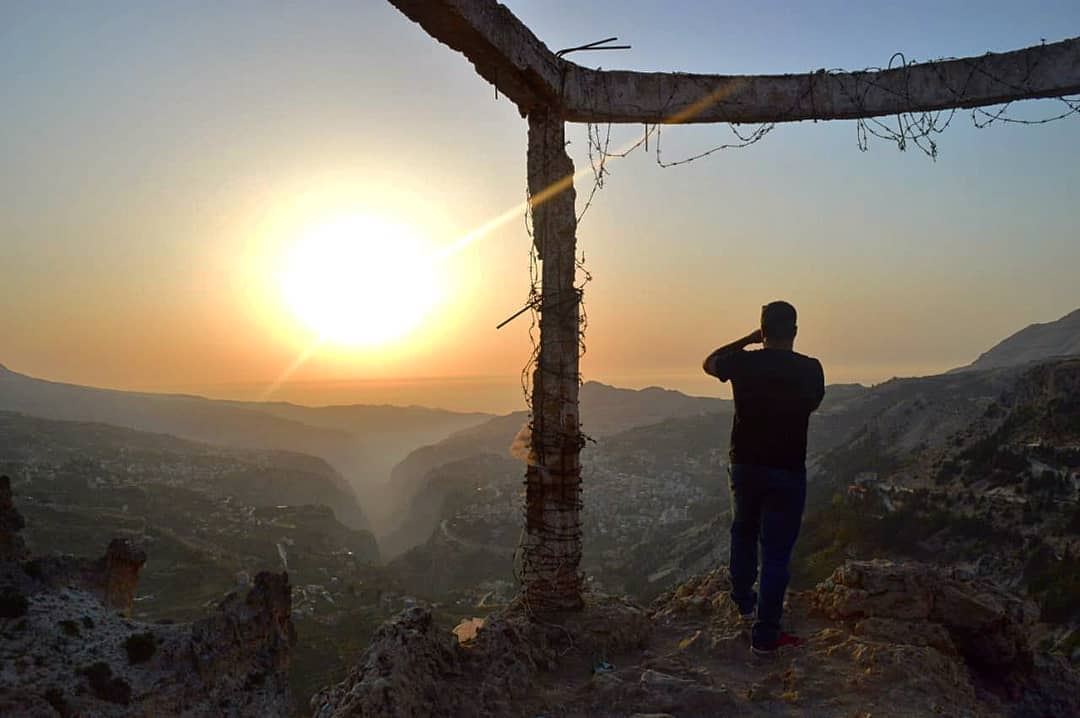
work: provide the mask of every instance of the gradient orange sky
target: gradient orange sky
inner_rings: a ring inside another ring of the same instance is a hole
[[[0,364],[35,376],[92,385],[246,396],[271,384],[313,338],[289,316],[267,267],[306,227],[342,213],[365,213],[413,226],[435,249],[523,202],[525,126],[514,107],[477,76],[465,60],[432,40],[385,2],[325,4],[243,3],[195,10],[174,5],[112,2],[100,7],[26,4],[5,9],[0,29],[0,103],[6,112],[0,150]],[[929,374],[968,362],[999,339],[1031,322],[1053,320],[1080,305],[1076,196],[1080,196],[1080,119],[1033,127],[997,126],[977,131],[963,112],[939,139],[939,161],[880,142],[860,153],[852,122],[782,125],[758,145],[667,170],[643,153],[618,161],[578,232],[593,279],[585,295],[590,323],[584,376],[627,386],[662,385],[705,394],[720,390],[700,374],[700,360],[713,347],[753,329],[761,303],[783,297],[800,308],[800,350],[822,357],[829,381],[876,382],[895,375]],[[712,3],[632,3],[508,2],[554,50],[614,34],[635,46],[629,53],[577,58],[595,66],[697,71],[772,72],[885,64],[896,49],[911,59],[1005,50],[1076,34],[1080,13],[1076,3],[989,3],[975,19],[961,4],[925,3],[935,17],[928,27],[919,2],[882,8],[767,2],[728,8]],[[410,336],[380,349],[322,349],[293,375],[298,382],[342,381],[337,390],[288,387],[278,396],[319,402],[367,400],[506,410],[521,403],[511,388],[530,350],[526,317],[497,332],[494,325],[521,306],[528,293],[528,237],[517,218],[444,261],[444,300]],[[663,150],[666,159],[692,154],[731,136],[723,126],[667,130]],[[585,126],[570,125],[570,150],[579,168],[587,163]],[[1025,118],[1056,114],[1058,106],[1040,101],[1015,108]],[[615,128],[613,147],[630,140],[641,128]],[[414,379],[458,377],[453,391]]]

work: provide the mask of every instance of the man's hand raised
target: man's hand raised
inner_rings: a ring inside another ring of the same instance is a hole
[[[747,346],[764,342],[761,330],[757,329],[744,337],[717,349],[706,358],[703,363],[703,368],[706,373],[726,381],[726,377],[720,370],[718,363],[725,357],[742,350]]]

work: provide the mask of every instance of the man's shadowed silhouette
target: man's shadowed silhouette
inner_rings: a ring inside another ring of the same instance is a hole
[[[808,419],[824,398],[824,374],[819,360],[793,351],[797,327],[795,308],[787,302],[777,301],[763,306],[760,329],[711,353],[702,364],[705,372],[723,381],[732,382],[735,410],[730,449],[730,481],[732,516],[730,554],[731,596],[745,620],[755,619],[752,631],[752,650],[767,654],[784,645],[798,645],[801,640],[781,630],[783,602],[790,576],[789,561],[800,528],[806,495],[806,454]],[[758,575],[758,543],[761,547],[759,591],[753,591]],[[763,349],[747,351],[748,345],[763,343]]]

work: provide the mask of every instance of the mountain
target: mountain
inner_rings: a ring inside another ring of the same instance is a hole
[[[621,432],[634,427],[652,425],[668,419],[732,411],[731,401],[716,398],[690,396],[678,391],[656,387],[649,387],[639,390],[619,388],[592,381],[585,383],[580,390],[582,431],[597,438]]]
[[[961,371],[1020,365],[1048,358],[1080,355],[1080,309],[1078,309],[1053,322],[1032,324],[1003,340],[981,355],[970,365],[952,371]]]
[[[0,472],[11,475],[28,501],[27,513],[46,512],[51,519],[36,522],[39,530],[51,532],[44,539],[49,550],[72,550],[85,540],[78,527],[92,532],[120,516],[125,524],[166,532],[215,556],[244,552],[235,535],[256,532],[242,528],[255,515],[293,511],[315,515],[337,548],[347,547],[368,562],[378,561],[378,550],[373,536],[367,531],[347,529],[334,515],[350,516],[359,510],[336,471],[321,459],[293,452],[226,448],[103,424],[48,420],[10,412],[0,412]],[[277,536],[252,553],[277,563]],[[234,571],[244,567],[238,559]]]
[[[583,568],[593,584],[644,600],[722,559],[726,548],[727,487],[725,469],[731,412],[673,418],[599,438],[582,451],[585,548]],[[821,579],[837,565],[833,534],[846,515],[832,503],[856,481],[906,475],[922,460],[953,450],[992,408],[1025,385],[1027,367],[1008,368],[893,380],[868,388],[855,385],[829,386],[821,411],[812,416],[808,441],[811,490],[806,541],[801,541],[795,574],[801,586]],[[509,574],[520,531],[522,464],[506,455],[505,441],[485,446],[475,429],[411,456],[432,461],[453,455],[455,459],[427,470],[421,489],[411,503],[407,524],[423,540],[398,557],[389,549],[390,565],[410,591],[433,600],[459,600],[472,604],[498,588]],[[891,523],[873,524],[875,513],[867,519],[866,536],[906,535]],[[1058,386],[1055,402],[1062,403],[1072,387],[1060,373],[1057,380],[1040,383]],[[1050,443],[1065,445],[1072,440],[1060,434],[1044,434]],[[1051,426],[1044,413],[1034,413],[1035,426]],[[505,436],[515,423],[507,421],[498,429]],[[1055,511],[1056,521],[1069,521],[1068,515]],[[1016,409],[1021,417],[1031,408]],[[850,510],[866,513],[859,505]]]
[[[393,556],[427,540],[436,524],[444,494],[437,477],[430,473],[442,466],[484,454],[506,457],[516,436],[528,423],[528,412],[517,412],[490,419],[484,423],[456,433],[438,443],[417,448],[392,470],[387,492],[396,496],[398,503],[394,516],[398,528],[380,539],[386,555]],[[581,387],[580,397],[583,432],[596,440],[638,427],[654,424],[669,419],[731,413],[733,405],[728,400],[690,396],[677,391],[652,387],[640,390],[617,388],[597,382],[588,382]]]
[[[446,435],[490,419],[493,415],[479,412],[460,412],[417,406],[375,405],[354,404],[349,405],[308,406],[282,402],[234,402],[222,401],[221,404],[229,404],[299,422],[312,426],[344,431],[357,435],[394,435],[430,432]]]
[[[314,427],[227,402],[218,402],[194,396],[145,393],[95,388],[48,381],[20,374],[0,366],[0,409],[51,419],[104,423],[213,443],[251,448],[277,448],[320,454],[348,438],[344,431]]]
[[[420,407],[354,406],[308,407],[279,402],[242,402],[213,400],[195,396],[133,392],[86,387],[43,380],[17,373],[0,365],[0,409],[51,419],[102,423],[231,447],[286,450],[321,457],[338,470],[334,477],[345,493],[357,492],[368,515],[383,513],[381,488],[391,467],[418,445],[429,443],[490,418],[484,414],[464,414]],[[342,520],[359,528],[370,525],[358,506],[341,514]]]
[[[633,428],[591,443],[582,453],[584,557],[582,566],[593,586],[648,599],[667,587],[670,581],[687,574],[715,548],[724,531],[707,531],[711,523],[728,509],[727,488],[723,470],[732,415],[725,413],[667,419],[651,426]],[[432,527],[425,542],[408,550],[388,564],[409,591],[434,600],[459,599],[472,603],[512,575],[512,558],[521,533],[522,463],[507,455],[478,454],[432,469],[424,489],[414,500],[410,521]]]
[[[601,437],[582,450],[585,547],[584,568],[590,577],[608,589],[648,600],[673,582],[706,568],[726,550],[727,483],[725,469],[732,414],[728,411],[670,418]],[[443,598],[443,592],[464,591],[506,577],[520,530],[522,463],[507,456],[505,436],[522,416],[512,421],[490,423],[414,453],[409,459],[433,461],[454,459],[428,469],[403,523],[424,541],[390,563],[416,595]],[[811,418],[809,445],[812,481],[820,473],[814,465],[832,450],[852,444],[851,462],[861,469],[889,454],[882,446],[911,451],[942,443],[952,432],[973,421],[1008,383],[1000,371],[893,380],[871,388],[849,385],[828,388],[822,410]],[[392,558],[395,544],[383,540],[383,548]]]
[[[381,535],[390,529],[391,497],[385,490],[385,483],[395,466],[417,448],[437,442],[455,433],[468,430],[492,419],[490,413],[464,413],[418,406],[368,405],[338,405],[311,407],[282,402],[246,403],[237,406],[310,426],[345,432],[350,436],[350,447],[345,454],[332,453],[324,457],[349,478],[372,522],[372,529]]]
[[[995,377],[994,391],[981,398],[956,393],[939,397],[939,408],[951,406],[943,421],[914,406],[905,420],[902,405],[884,407],[847,441],[829,450],[819,461],[819,478],[810,486],[807,514],[792,570],[796,586],[823,579],[842,558],[854,555],[923,560],[959,567],[1025,594],[1037,603],[1041,620],[1039,638],[1071,656],[1080,638],[1080,358],[1046,361],[1022,367],[945,375],[951,380]],[[918,431],[921,439],[907,442],[913,426],[937,427]]]

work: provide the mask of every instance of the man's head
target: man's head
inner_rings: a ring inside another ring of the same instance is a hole
[[[797,332],[797,316],[795,308],[789,303],[784,301],[775,301],[762,306],[761,321],[761,329],[765,347],[791,349]]]

